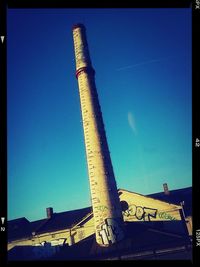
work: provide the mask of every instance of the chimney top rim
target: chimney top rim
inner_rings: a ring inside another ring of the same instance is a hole
[[[72,28],[73,30],[77,28],[81,28],[85,30],[85,28],[84,24],[80,23],[76,23],[78,24],[74,24]]]

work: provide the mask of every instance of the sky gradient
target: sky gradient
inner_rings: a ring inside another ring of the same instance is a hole
[[[192,124],[191,39],[191,9],[179,9],[9,9],[7,15],[7,97],[8,175],[8,220],[24,217],[32,221],[46,217],[46,207],[52,206],[55,212],[77,209],[91,205],[79,98],[77,81],[75,75],[75,65],[72,32],[72,26],[79,22],[85,25],[92,63],[96,73],[96,83],[115,175],[118,187],[142,194],[148,194],[163,191],[162,184],[167,182],[170,190],[192,186]]]

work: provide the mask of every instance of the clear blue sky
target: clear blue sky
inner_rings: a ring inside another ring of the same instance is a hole
[[[55,213],[90,206],[90,195],[84,143],[77,81],[75,77],[75,66],[72,33],[72,25],[80,22],[85,24],[92,62],[96,72],[96,82],[114,170],[118,187],[143,194],[147,194],[163,191],[162,183],[167,182],[170,190],[192,186],[191,109],[191,9],[13,9],[9,9],[7,16],[7,85],[8,187],[8,220],[23,217],[32,221],[46,217],[46,207],[53,206]]]

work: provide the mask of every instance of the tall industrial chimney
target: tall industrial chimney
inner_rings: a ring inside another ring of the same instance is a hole
[[[94,78],[95,72],[92,66],[87,43],[85,26],[82,24],[78,24],[73,27],[73,34],[75,54],[76,64],[76,77],[78,81],[80,99],[83,125],[85,144],[86,153],[91,195],[96,237],[96,242],[101,246],[108,246],[117,242],[124,238],[124,233],[122,212],[119,198],[114,174],[106,137],[103,120]]]

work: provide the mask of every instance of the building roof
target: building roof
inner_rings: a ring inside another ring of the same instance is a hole
[[[10,240],[14,240],[21,239],[30,235],[30,222],[24,217],[8,221],[8,241]]]
[[[25,218],[21,218],[9,221],[8,222],[8,242],[15,240],[31,237],[34,234],[41,234],[46,232],[57,231],[70,228],[77,223],[84,217],[88,214],[92,212],[92,207],[88,207],[86,208],[80,209],[63,212],[58,213],[54,213],[50,218],[46,218],[39,220],[31,222]],[[147,195],[153,198],[175,204],[180,204],[180,202],[184,201],[184,207],[185,215],[188,216],[192,214],[192,188],[191,187],[187,188],[174,190],[171,190],[169,195],[165,195],[163,192]]]
[[[156,199],[168,202],[169,203],[180,205],[181,202],[183,202],[184,211],[186,216],[188,216],[192,215],[192,187],[188,187],[186,188],[178,189],[169,191],[169,195],[164,194],[164,192],[161,192],[148,195],[149,196]]]
[[[63,212],[57,213],[53,213],[52,217],[39,220],[31,222],[29,221],[25,218],[21,218],[9,221],[8,222],[8,241],[10,241],[31,237],[33,233],[34,234],[41,234],[47,232],[56,231],[64,229],[70,228],[75,224],[79,222],[82,218],[92,211],[91,207],[87,207],[87,208],[80,209]]]
[[[39,234],[47,232],[55,231],[65,229],[70,228],[77,223],[85,216],[92,211],[92,208],[91,207],[87,207],[82,209],[74,210],[58,213],[54,213],[51,218],[46,220],[46,222],[37,229],[36,230],[37,233]]]

